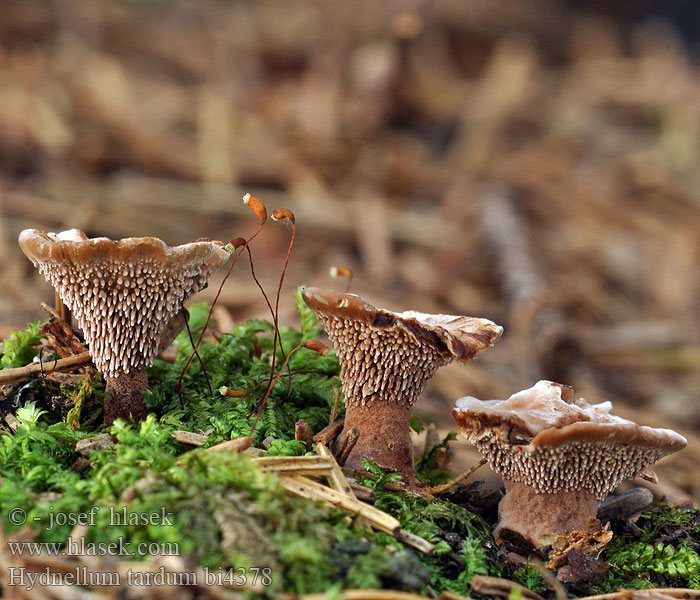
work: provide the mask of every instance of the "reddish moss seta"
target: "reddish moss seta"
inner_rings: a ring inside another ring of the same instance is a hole
[[[302,294],[305,301],[317,314],[336,349],[341,368],[341,377],[346,409],[345,424],[340,440],[355,427],[359,432],[359,437],[346,462],[347,467],[362,469],[361,459],[365,456],[385,470],[400,472],[406,481],[413,484],[415,480],[409,422],[412,408],[429,380],[438,368],[456,359],[465,360],[492,344],[501,334],[501,328],[488,320],[446,315],[429,315],[413,312],[396,313],[374,307],[356,295],[307,287]]]

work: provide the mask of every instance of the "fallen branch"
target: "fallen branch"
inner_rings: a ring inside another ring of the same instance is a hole
[[[304,443],[306,451],[309,452],[312,450],[312,442],[311,438],[309,425],[303,419],[299,419],[295,424],[295,439]]]
[[[207,448],[206,451],[234,451],[240,454],[246,450],[252,445],[253,439],[251,436],[246,436],[238,438],[232,440],[228,440]]]
[[[508,598],[514,590],[518,590],[524,598],[532,600],[544,600],[540,595],[525,587],[515,582],[506,579],[481,575],[475,575],[471,581],[470,586],[474,592],[487,596],[498,596]]]
[[[340,466],[343,466],[351,453],[358,440],[360,435],[359,431],[356,427],[352,427],[345,435],[340,444],[340,446],[337,452],[337,461]]]
[[[91,359],[90,352],[83,352],[83,353],[56,360],[43,363],[34,363],[21,367],[7,369],[0,371],[0,384],[14,383],[28,379],[41,374],[46,374],[57,371],[68,370],[88,363]]]
[[[344,419],[340,418],[324,428],[315,435],[313,437],[313,441],[328,446],[330,442],[334,440],[343,428],[344,424]]]
[[[13,433],[15,433],[20,424],[20,423],[13,413],[9,413],[4,416],[5,421],[10,428]]]
[[[315,500],[320,500],[352,513],[362,516],[376,528],[392,535],[401,529],[401,525],[398,520],[382,511],[342,493],[300,475],[285,475],[280,478],[280,482],[287,491],[297,496]]]

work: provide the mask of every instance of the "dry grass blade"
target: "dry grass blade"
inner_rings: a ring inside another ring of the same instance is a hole
[[[265,456],[254,459],[257,465],[264,470],[272,471],[280,473],[291,473],[325,475],[331,473],[331,461],[328,457],[318,456]]]
[[[373,527],[393,535],[402,528],[400,522],[393,517],[369,505],[359,501],[347,495],[299,475],[284,475],[280,479],[283,486],[289,493],[309,499],[320,500],[352,513],[359,515],[371,523]]]
[[[425,554],[431,554],[435,548],[433,544],[424,539],[419,536],[402,529],[400,529],[395,535],[396,539],[409,546]]]
[[[316,451],[319,456],[328,459],[330,463],[329,483],[334,490],[347,494],[353,497],[355,496],[350,485],[329,449],[322,443],[317,443]]]
[[[330,450],[324,444],[319,442],[316,448],[318,455],[329,459],[330,463],[330,471],[327,477],[330,486],[337,491],[344,493],[357,501],[358,498],[349,482],[348,482]],[[359,517],[357,521],[358,526],[371,526],[368,522]],[[368,500],[369,496],[363,499]],[[373,493],[370,495],[373,497]]]
[[[434,546],[425,540],[401,529],[401,523],[393,517],[381,511],[350,496],[337,491],[299,475],[285,475],[280,478],[281,483],[289,493],[309,499],[320,500],[357,515],[363,518],[375,528],[386,533],[393,535],[400,541],[422,552],[429,554],[434,550]]]

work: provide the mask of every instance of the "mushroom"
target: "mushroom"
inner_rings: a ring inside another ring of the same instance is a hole
[[[145,417],[147,410],[141,393],[147,386],[146,366],[151,364],[156,354],[161,330],[172,318],[176,318],[186,299],[206,286],[211,273],[226,262],[230,255],[219,241],[202,240],[170,248],[161,240],[150,237],[124,239],[117,241],[102,237],[90,239],[81,231],[75,229],[55,234],[29,229],[20,232],[19,245],[35,266],[56,290],[64,303],[70,308],[83,331],[95,365],[104,375],[109,396],[105,400],[104,421],[108,426],[117,418],[133,417],[137,421]]]
[[[458,398],[453,414],[463,433],[487,459],[492,469],[503,476],[506,492],[499,505],[499,523],[495,531],[496,539],[522,547],[523,541],[535,548],[547,545],[553,536],[563,536],[584,525],[595,515],[600,502],[624,480],[637,477],[657,460],[686,446],[686,439],[674,431],[643,426],[610,414],[611,402],[592,405],[583,399],[573,400],[573,388],[549,381],[539,381],[535,386],[512,395],[508,400],[482,401],[472,397]]]
[[[345,424],[340,440],[356,427],[360,435],[346,461],[347,467],[361,469],[361,457],[367,457],[383,469],[400,472],[408,483],[415,483],[413,456],[409,424],[411,409],[429,380],[438,368],[456,359],[464,361],[471,358],[479,351],[489,347],[501,336],[502,328],[489,320],[462,316],[432,315],[411,311],[398,313],[376,308],[356,295],[309,287],[304,290],[303,299],[318,316],[336,349],[341,367],[341,377],[346,409]]]

